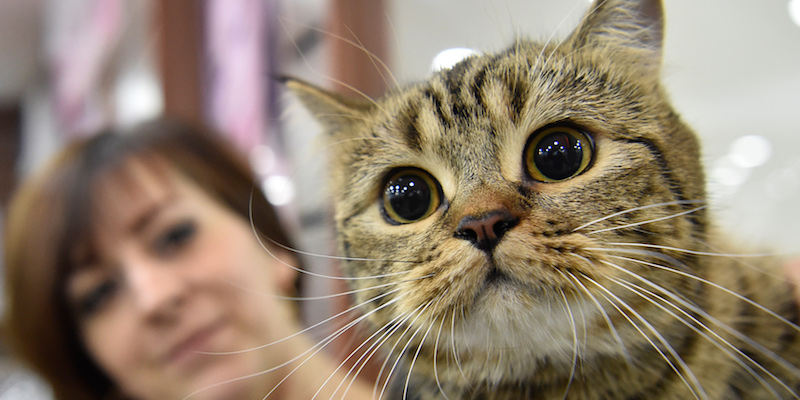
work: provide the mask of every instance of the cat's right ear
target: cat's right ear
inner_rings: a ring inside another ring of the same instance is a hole
[[[586,17],[573,33],[571,39],[575,48],[590,46],[611,49],[619,49],[626,50],[636,58],[632,60],[658,69],[661,63],[663,46],[664,14],[661,0],[594,0]]]
[[[293,78],[283,78],[282,80],[285,84],[298,98],[309,111],[330,134],[349,131],[353,124],[364,120],[366,115],[374,108],[374,101],[358,101],[318,87],[307,82]]]

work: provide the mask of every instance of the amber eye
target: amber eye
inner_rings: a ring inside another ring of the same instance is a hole
[[[404,169],[394,173],[387,181],[383,191],[383,207],[385,215],[391,222],[403,224],[410,223],[426,218],[436,210],[441,203],[441,190],[435,179],[425,171],[417,169]]]
[[[525,165],[531,178],[543,182],[559,182],[576,176],[586,170],[593,158],[593,141],[587,134],[575,128],[568,126],[553,126],[534,133],[531,137],[525,151]]]

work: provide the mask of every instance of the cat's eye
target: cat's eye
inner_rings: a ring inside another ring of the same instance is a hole
[[[559,125],[546,128],[534,133],[526,146],[524,162],[529,176],[535,180],[543,182],[557,182],[569,179],[578,175],[586,170],[592,161],[594,151],[592,138],[584,132],[570,126]]]
[[[384,214],[390,222],[400,224],[411,223],[425,218],[432,214],[440,205],[442,196],[440,187],[436,180],[427,172],[417,169],[403,169],[392,174],[386,182],[383,192],[383,205]]]

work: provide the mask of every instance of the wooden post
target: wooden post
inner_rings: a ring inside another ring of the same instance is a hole
[[[164,101],[164,114],[199,123],[205,123],[204,94],[202,83],[203,32],[202,25],[202,0],[157,0],[155,6],[155,16],[158,46],[158,64],[162,82]]]
[[[331,34],[328,38],[328,47],[331,54],[333,89],[348,96],[358,97],[362,94],[374,99],[384,93],[391,82],[390,71],[386,70],[384,65],[391,65],[388,57],[389,51],[387,43],[387,27],[389,23],[384,0],[331,0],[330,13],[327,29]],[[341,338],[339,344],[332,347],[343,349],[338,356],[344,358],[365,340],[356,330],[350,329]],[[378,374],[382,360],[378,357],[372,357],[368,362],[371,366],[363,370],[359,378],[379,384],[383,382]],[[332,281],[332,293],[341,293],[349,290],[343,281]],[[352,305],[347,297],[340,297],[336,305],[337,311],[345,310]],[[357,355],[345,361],[349,368],[361,355]]]
[[[16,168],[19,157],[21,132],[21,111],[18,105],[0,107],[0,212],[4,212],[11,194],[16,186],[18,169]],[[0,221],[5,220],[0,215]],[[4,229],[1,225],[0,229]]]
[[[387,39],[387,27],[389,23],[384,0],[332,0],[330,7],[330,17],[327,28],[331,35],[328,40],[330,45],[333,79],[342,83],[334,82],[334,89],[344,94],[355,95],[354,89],[374,98],[383,94],[388,86],[390,73],[384,69],[383,63],[389,66]]]

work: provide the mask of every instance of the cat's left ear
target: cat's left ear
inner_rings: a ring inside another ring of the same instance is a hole
[[[284,78],[284,83],[298,98],[324,128],[331,134],[349,131],[351,126],[355,123],[363,120],[365,115],[371,111],[374,103],[352,99],[318,87],[312,84],[293,78]]]
[[[570,38],[577,49],[585,46],[604,47],[610,50],[625,50],[645,64],[658,69],[661,63],[662,55],[664,23],[664,14],[661,0],[594,0],[584,21],[579,25]]]

